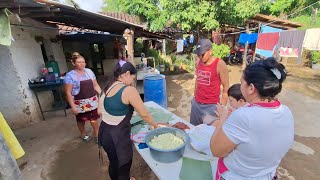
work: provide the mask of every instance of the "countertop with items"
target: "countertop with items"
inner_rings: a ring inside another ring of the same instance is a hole
[[[168,179],[173,180],[185,180],[198,179],[209,180],[215,179],[216,168],[218,159],[209,155],[204,154],[197,151],[193,148],[189,141],[187,141],[183,155],[184,156],[177,161],[169,163],[163,163],[156,160],[152,157],[150,148],[144,143],[140,143],[139,139],[143,139],[143,134],[146,134],[151,131],[149,126],[141,119],[139,115],[134,115],[131,121],[132,127],[132,139],[137,140],[134,143],[135,148],[160,180],[164,180]],[[195,127],[193,125],[174,114],[155,103],[151,101],[144,104],[157,123],[168,123],[168,126],[178,127],[180,129],[192,129]]]

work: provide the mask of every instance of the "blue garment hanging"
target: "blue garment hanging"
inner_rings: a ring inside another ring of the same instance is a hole
[[[241,33],[239,38],[238,42],[242,44],[247,44],[245,43],[251,44],[256,42],[258,38],[258,33],[250,33],[252,34]]]
[[[261,25],[261,28],[260,33],[265,33],[280,32],[284,30],[276,28],[275,28],[265,25]]]

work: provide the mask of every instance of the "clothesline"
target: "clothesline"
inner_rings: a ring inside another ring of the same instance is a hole
[[[237,32],[229,33],[216,33],[219,35],[226,36],[224,35],[238,34],[243,33],[249,31],[257,30],[260,27],[254,27],[256,28],[252,28],[250,29]],[[305,10],[306,9],[315,5],[320,2],[320,0],[303,8],[299,10],[288,15],[287,17],[290,17],[300,12]],[[276,22],[278,21],[276,20],[274,20],[266,24],[263,24],[267,26]]]

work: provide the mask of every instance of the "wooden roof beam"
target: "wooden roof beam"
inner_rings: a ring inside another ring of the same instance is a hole
[[[254,20],[248,20],[245,22],[255,23],[268,24],[268,27],[269,26],[277,28],[286,29],[290,30],[291,29],[295,29],[296,27],[287,26],[283,25],[275,24],[276,23],[269,24],[268,23],[260,21]]]

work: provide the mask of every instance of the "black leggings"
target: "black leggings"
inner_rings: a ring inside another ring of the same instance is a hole
[[[112,135],[107,132],[106,131],[103,127],[100,127],[100,131],[105,131],[101,133],[99,131],[99,133],[101,136],[99,137],[101,145],[106,152],[108,156],[109,162],[109,174],[111,179],[114,180],[130,180],[130,170],[132,162],[132,158],[128,161],[121,164],[120,164],[118,156],[117,151],[114,140],[113,141]]]

